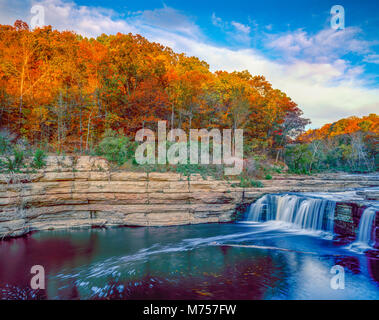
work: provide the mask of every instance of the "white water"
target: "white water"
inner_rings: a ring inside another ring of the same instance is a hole
[[[373,207],[367,207],[362,214],[359,225],[357,239],[356,243],[365,246],[371,246],[374,239],[373,236],[373,224],[375,220],[377,208]]]
[[[246,220],[251,221],[260,221],[261,219],[261,215],[263,211],[266,204],[266,202],[265,204],[266,199],[265,197],[261,197],[252,205],[250,207],[248,216]]]
[[[250,207],[246,220],[255,222],[264,221],[270,221],[274,220],[289,223],[301,229],[317,231],[325,231],[333,233],[333,223],[335,206],[336,202],[329,199],[312,197],[301,194],[285,194],[283,195],[266,195],[259,199],[253,204]]]

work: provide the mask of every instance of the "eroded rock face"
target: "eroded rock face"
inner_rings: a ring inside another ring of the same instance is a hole
[[[334,191],[343,190],[349,187],[364,187],[377,185],[377,181],[366,179],[341,178],[337,175],[303,177],[287,175],[274,176],[272,180],[262,180],[264,188],[241,188],[232,186],[238,181],[219,181],[209,178],[205,180],[200,175],[185,176],[175,173],[157,173],[110,171],[107,161],[101,158],[85,156],[81,157],[51,157],[47,158],[47,167],[33,174],[0,174],[0,238],[18,236],[31,231],[61,228],[80,227],[132,226],[164,226],[218,222],[228,222],[233,220],[237,207],[252,202],[267,193],[316,191]],[[377,196],[371,194],[367,197]]]

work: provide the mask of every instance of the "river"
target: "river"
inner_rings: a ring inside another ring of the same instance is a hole
[[[173,227],[118,228],[106,229],[51,231],[36,232],[24,237],[0,242],[0,298],[7,299],[379,299],[379,261],[377,257],[352,250],[345,244],[332,240],[319,232],[286,227],[282,221],[192,225]],[[43,265],[46,275],[46,290],[30,290],[31,270],[32,265]],[[343,266],[344,289],[335,289],[332,284],[334,275],[331,270],[336,265]]]

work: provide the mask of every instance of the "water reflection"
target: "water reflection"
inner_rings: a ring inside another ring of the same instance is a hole
[[[371,278],[378,284],[379,284],[379,259],[377,258],[368,258],[368,271],[370,275]]]
[[[126,228],[73,231],[52,231],[36,233],[23,238],[0,242],[0,297],[8,299],[30,299],[34,298],[65,299],[289,299],[379,299],[379,268],[378,259],[349,251],[333,242],[313,235],[284,231],[266,224],[247,225],[229,224],[209,224],[205,225],[162,228]],[[37,264],[45,266],[47,289],[40,292],[33,292],[29,287],[31,267]],[[337,291],[330,288],[330,268],[336,264],[344,266],[346,275],[346,289]]]

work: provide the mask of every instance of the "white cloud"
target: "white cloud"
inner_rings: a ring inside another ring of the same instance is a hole
[[[211,17],[212,24],[217,27],[221,29],[227,36],[230,41],[234,43],[241,44],[245,46],[249,46],[250,44],[250,39],[251,41],[250,34],[251,28],[247,25],[234,21],[230,22],[222,20],[221,18],[216,16],[214,12]]]
[[[273,26],[274,25],[270,24],[265,26],[266,30],[271,31],[273,27]]]
[[[250,32],[250,27],[240,23],[233,21],[231,23],[235,28],[237,30],[245,34],[249,34]]]
[[[375,64],[379,64],[379,54],[370,54],[368,55],[364,58],[365,63],[366,62]]]
[[[177,37],[170,41],[170,45],[177,50],[183,50],[188,53],[199,57],[207,61],[213,70],[222,70],[231,71],[248,69],[252,74],[263,75],[276,87],[287,93],[300,107],[304,111],[304,115],[312,120],[312,127],[318,127],[329,122],[353,115],[361,116],[376,112],[379,108],[379,90],[366,88],[359,79],[349,76],[350,72],[347,66],[343,67],[341,62],[335,64],[323,63],[312,63],[301,61],[297,61],[290,64],[284,64],[272,61],[266,58],[257,51],[249,49],[234,50],[217,47],[204,43],[198,43],[190,39],[182,37]],[[164,42],[167,35],[161,35],[159,41]]]
[[[160,9],[149,10],[143,11],[137,16],[138,24],[145,24],[173,32],[177,32],[185,34],[190,36],[194,36],[201,35],[201,31],[198,26],[194,23],[186,16],[177,10],[166,6]]]
[[[301,29],[295,31],[282,34],[267,35],[266,46],[271,49],[281,52],[286,58],[286,59],[297,58],[305,59],[309,61],[332,61],[348,53],[361,54],[366,54],[370,52],[370,47],[374,44],[359,38],[361,31],[358,27],[348,27],[343,30],[336,30],[329,28],[322,30],[315,35],[311,35]]]
[[[254,75],[264,75],[275,87],[287,93],[313,122],[312,127],[316,127],[343,117],[354,115],[360,116],[379,111],[379,90],[367,87],[362,77],[363,69],[359,67],[353,67],[346,61],[339,58],[344,52],[351,51],[361,54],[366,54],[366,59],[377,60],[377,55],[371,55],[369,43],[357,39],[360,30],[353,28],[346,28],[346,33],[337,33],[325,29],[312,37],[302,30],[270,37],[267,44],[273,50],[280,50],[283,55],[290,58],[286,61],[269,59],[261,52],[251,49],[233,49],[211,45],[202,35],[198,26],[180,12],[171,8],[134,12],[130,17],[123,19],[116,12],[95,7],[79,6],[72,2],[65,2],[61,0],[45,0],[37,2],[45,7],[46,22],[61,30],[72,30],[87,36],[96,36],[102,33],[114,34],[118,32],[129,33],[138,33],[150,40],[172,47],[175,51],[197,56],[210,64],[212,70],[248,70]],[[30,23],[30,6],[17,0],[0,0],[0,23],[9,24],[20,18]],[[234,29],[240,28],[239,34],[248,36],[249,27],[235,22]],[[225,27],[225,22],[213,13],[212,22],[219,27]]]
[[[213,14],[212,12],[211,20],[213,25],[221,28],[224,28],[224,24],[221,18],[217,17],[214,12]]]
[[[38,4],[43,6],[45,10],[45,24],[50,25],[59,30],[71,30],[88,37],[94,37],[103,33],[110,34],[118,32],[129,33],[135,33],[139,31],[132,23],[125,20],[121,20],[118,14],[112,10],[97,7],[79,6],[70,1],[56,0],[43,0],[41,1],[23,1],[25,5],[21,8],[25,11],[20,10],[18,15],[14,18],[26,20],[29,25],[31,17],[30,9],[33,5]]]

